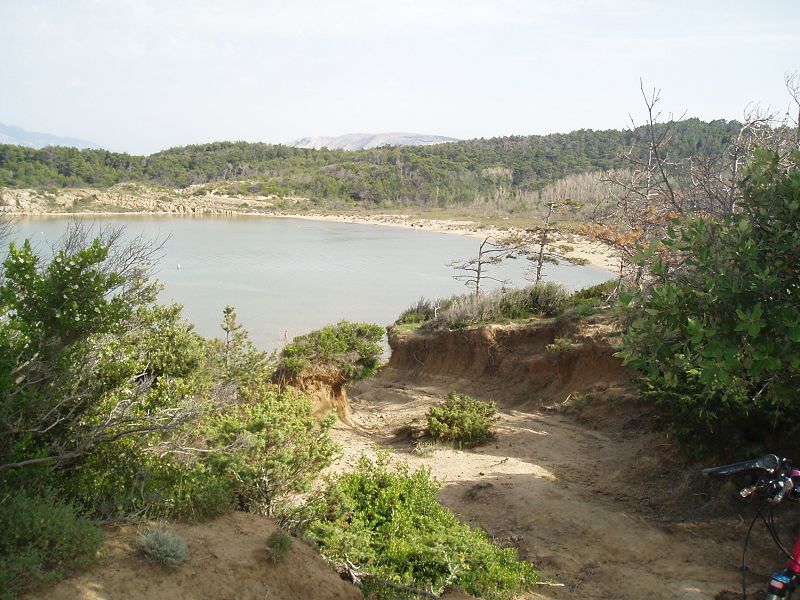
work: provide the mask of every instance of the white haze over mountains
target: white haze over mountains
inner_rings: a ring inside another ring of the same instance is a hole
[[[330,137],[323,136],[305,137],[294,141],[290,145],[299,148],[317,149],[326,148],[330,149],[359,150],[388,146],[416,146],[437,144],[460,141],[456,138],[433,135],[397,132],[372,134],[356,133]]]
[[[296,140],[287,145],[299,148],[316,149],[324,148],[349,150],[353,151],[388,146],[418,146],[460,141],[456,138],[434,135],[400,132],[374,134],[362,133],[356,133],[337,136],[318,136],[306,137]],[[18,127],[0,123],[0,144],[11,144],[36,148],[42,148],[48,146],[60,146],[98,149],[102,147],[97,144],[76,138],[57,136],[49,133],[31,132]]]
[[[63,146],[81,148],[92,148],[97,149],[102,148],[97,144],[76,138],[55,136],[47,133],[33,132],[17,127],[0,123],[0,144],[11,144],[36,148],[42,148],[48,146]]]

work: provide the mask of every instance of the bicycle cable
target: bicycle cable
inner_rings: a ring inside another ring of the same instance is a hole
[[[786,558],[793,559],[793,556],[783,544],[778,534],[774,519],[774,510],[771,505],[769,508],[769,519],[767,520],[762,513],[763,507],[760,509],[757,508],[757,515],[761,518],[764,523],[766,528],[774,542]]]
[[[746,559],[746,555],[750,537],[754,526],[761,514],[761,510],[757,508],[756,513],[751,521],[746,534],[742,554],[742,563],[741,567],[742,571],[742,599],[747,600],[746,587],[747,572]],[[764,506],[766,508],[766,502]]]

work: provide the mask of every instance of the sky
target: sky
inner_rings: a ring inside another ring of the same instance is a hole
[[[640,85],[661,90],[662,113],[705,119],[738,119],[753,102],[785,114],[789,101],[783,85],[785,73],[800,70],[800,0],[155,0],[0,0],[0,35],[4,56],[0,64],[0,122],[34,131],[85,139],[113,150],[144,154],[173,146],[222,140],[240,140],[284,143],[306,136],[403,131],[469,138],[566,132],[578,129],[622,128],[645,118]]]

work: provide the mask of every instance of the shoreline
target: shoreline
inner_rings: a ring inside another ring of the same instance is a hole
[[[427,219],[401,214],[379,213],[364,215],[270,212],[245,212],[233,211],[196,213],[188,212],[134,210],[126,211],[56,211],[50,212],[21,210],[15,211],[0,212],[0,216],[36,218],[95,217],[183,217],[220,218],[243,217],[299,219],[326,222],[393,227],[438,233],[467,236],[476,238],[497,237],[522,231],[515,227],[484,226],[468,220]],[[618,260],[612,248],[581,235],[572,233],[561,237],[563,242],[573,247],[573,251],[569,252],[568,256],[587,260],[587,265],[616,273],[618,268]]]

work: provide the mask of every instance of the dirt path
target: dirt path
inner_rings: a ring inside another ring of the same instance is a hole
[[[688,599],[713,598],[724,590],[738,590],[741,531],[713,536],[714,524],[665,517],[651,498],[673,484],[637,476],[654,445],[653,435],[643,430],[635,418],[606,420],[596,429],[573,416],[535,406],[503,406],[502,400],[494,396],[501,414],[496,442],[467,452],[423,444],[415,450],[414,431],[421,431],[428,406],[444,397],[449,390],[430,383],[398,383],[397,379],[382,374],[351,389],[352,422],[336,426],[336,436],[346,449],[337,469],[351,468],[361,451],[371,452],[375,444],[391,448],[414,467],[427,464],[444,483],[439,499],[469,522],[483,527],[500,542],[518,547],[519,553],[564,587],[546,587],[530,598],[651,599]],[[625,404],[602,409],[626,410]],[[765,581],[754,574],[753,581]]]

